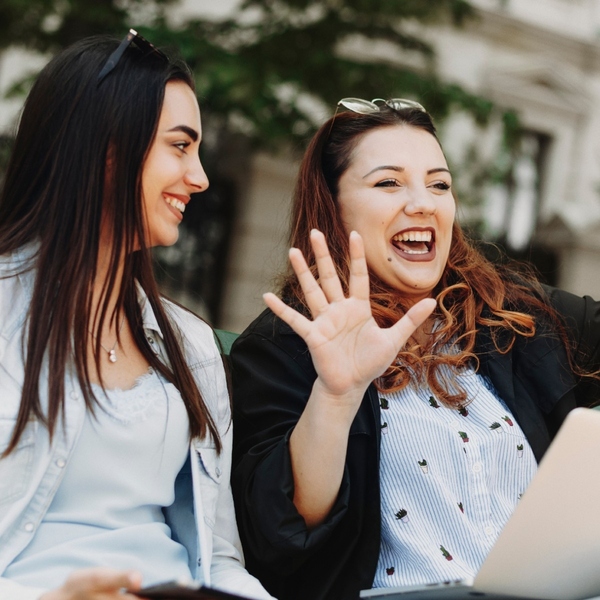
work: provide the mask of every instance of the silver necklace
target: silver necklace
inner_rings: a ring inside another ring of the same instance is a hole
[[[123,327],[125,319],[125,315],[124,313],[121,322],[115,342],[112,347],[113,348],[108,349],[98,340],[101,348],[108,354],[108,360],[112,363],[117,363],[117,357],[115,350],[119,340],[119,336]],[[89,332],[96,341],[98,339],[95,334],[90,331]]]

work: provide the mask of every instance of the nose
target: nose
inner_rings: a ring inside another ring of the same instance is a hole
[[[409,215],[431,215],[435,213],[437,208],[435,200],[432,195],[425,186],[419,186],[411,189],[409,195],[408,201],[404,208],[404,212]]]
[[[197,154],[192,157],[189,167],[186,171],[184,180],[187,185],[192,188],[191,193],[196,193],[205,191],[209,186],[209,181],[203,167],[198,154]]]

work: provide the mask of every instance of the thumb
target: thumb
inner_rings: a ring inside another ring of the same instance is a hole
[[[403,346],[409,338],[422,323],[431,315],[437,304],[436,300],[432,298],[425,298],[413,305],[407,312],[391,329],[393,331],[398,347]]]
[[[123,588],[135,591],[141,587],[141,575],[135,571],[123,571],[106,568],[92,568],[76,571],[66,580],[65,587],[71,590],[90,593],[91,592],[112,592]]]

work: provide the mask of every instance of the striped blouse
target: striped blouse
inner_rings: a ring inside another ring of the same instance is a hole
[[[468,368],[455,378],[467,393],[470,403],[462,410],[445,408],[427,388],[410,386],[396,393],[380,394],[382,428],[380,474],[382,535],[379,560],[373,587],[387,587],[428,583],[474,576],[536,471],[536,461],[525,437],[513,416],[487,379]]]

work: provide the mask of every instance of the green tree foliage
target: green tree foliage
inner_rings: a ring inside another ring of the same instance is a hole
[[[111,33],[121,36],[129,25],[138,28],[155,43],[176,48],[193,67],[198,81],[198,91],[204,106],[225,131],[238,130],[254,143],[271,145],[308,136],[318,124],[315,107],[331,107],[331,113],[341,96],[378,97],[406,96],[419,99],[439,119],[455,108],[469,111],[479,123],[485,123],[493,110],[491,102],[451,83],[444,82],[436,72],[434,48],[418,34],[418,25],[449,23],[458,26],[475,17],[475,11],[467,0],[280,0],[244,0],[231,17],[221,21],[198,18],[175,24],[177,0],[2,0],[0,7],[0,49],[17,45],[51,54],[82,37],[94,33]],[[371,60],[350,48],[376,43],[385,45],[386,52]]]
[[[0,50],[13,46],[28,48],[46,53],[53,53],[84,37],[95,34],[108,33],[120,34],[129,22],[131,15],[140,14],[155,15],[160,18],[169,5],[174,4],[174,0],[1,0],[0,5]]]
[[[421,33],[429,25],[460,26],[478,17],[468,0],[242,0],[233,14],[222,20],[177,17],[178,0],[0,0],[0,50],[17,46],[50,55],[84,36],[106,32],[121,38],[132,26],[155,44],[178,53],[190,64],[196,76],[204,127],[203,160],[212,182],[201,203],[190,203],[179,244],[158,254],[159,262],[166,268],[161,276],[167,291],[177,296],[180,285],[203,297],[213,321],[217,323],[228,245],[237,194],[235,183],[227,173],[233,161],[237,173],[246,172],[250,147],[276,148],[280,145],[300,149],[323,120],[334,113],[338,99],[353,96],[371,98],[410,97],[423,103],[438,121],[456,109],[468,112],[479,125],[486,125],[496,110],[490,101],[443,79],[437,71],[435,50]],[[13,86],[13,93],[24,93],[32,78],[26,72],[20,85]],[[499,111],[507,131],[516,129],[514,118]],[[3,139],[0,160],[4,165],[11,141]]]
[[[153,34],[164,43],[178,46],[197,74],[200,94],[210,111],[228,119],[255,142],[268,143],[306,137],[319,123],[314,106],[329,107],[331,115],[340,97],[355,96],[366,98],[407,96],[418,99],[439,119],[455,108],[468,110],[480,124],[487,122],[493,105],[485,99],[467,92],[460,86],[444,82],[436,72],[434,48],[417,34],[415,24],[450,23],[459,26],[475,15],[474,10],[466,0],[264,0],[245,0],[235,16],[224,21],[191,20],[177,30],[165,26],[165,21]],[[386,52],[370,60],[352,48],[376,43],[385,46]]]

